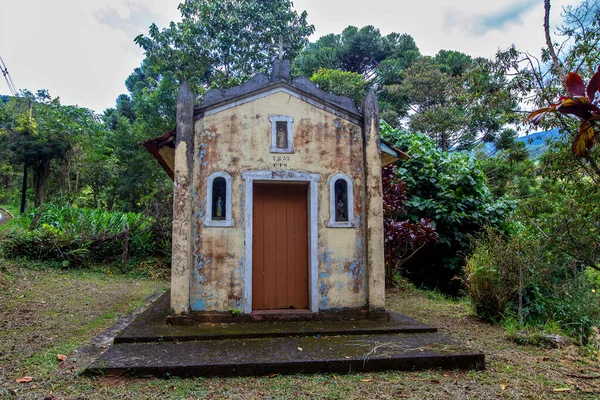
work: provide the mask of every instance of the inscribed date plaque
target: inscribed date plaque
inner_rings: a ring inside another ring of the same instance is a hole
[[[286,168],[288,167],[288,163],[292,160],[290,156],[282,155],[274,155],[273,157],[272,155],[273,163],[273,168]]]

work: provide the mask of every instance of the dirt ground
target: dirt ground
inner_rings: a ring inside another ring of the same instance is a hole
[[[329,399],[481,399],[514,398],[551,399],[600,398],[600,363],[596,347],[567,346],[559,349],[517,345],[509,340],[503,328],[478,321],[472,314],[468,303],[449,301],[438,295],[410,288],[387,293],[388,308],[414,317],[439,328],[442,333],[460,342],[485,353],[487,369],[483,371],[439,371],[397,372],[337,375],[329,374],[240,378],[153,379],[141,377],[83,377],[76,373],[80,368],[77,349],[90,343],[91,339],[118,319],[122,315],[142,305],[145,298],[152,293],[166,288],[166,282],[119,275],[110,275],[103,271],[59,271],[41,267],[16,265],[0,259],[0,399],[222,399],[285,399],[306,398]],[[30,382],[16,383],[17,378],[32,377]],[[60,361],[57,355],[66,355],[67,359]]]

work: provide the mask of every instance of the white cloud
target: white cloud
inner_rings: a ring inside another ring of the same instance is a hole
[[[105,108],[113,106],[117,95],[126,92],[124,81],[143,58],[143,51],[132,42],[138,33],[147,33],[147,27],[153,22],[163,25],[178,17],[177,0],[134,2],[127,0],[106,0],[99,2],[71,0],[31,0],[3,4],[3,12],[0,16],[0,55],[4,60],[13,79],[19,89],[49,89],[51,96],[59,96],[64,104],[76,104],[102,112]],[[100,23],[95,16],[103,9],[114,10],[128,23],[121,28]],[[8,93],[6,85],[0,82],[0,93]]]
[[[504,31],[519,25],[524,25],[523,20],[531,10],[538,8],[539,2],[536,0],[527,0],[500,4],[494,3],[487,3],[496,7],[492,9],[478,10],[474,10],[470,8],[466,10],[455,7],[442,8],[444,24],[443,28],[447,31],[451,31],[458,26],[463,29],[469,34],[476,36],[482,36],[493,30]]]
[[[149,26],[148,21],[156,21],[161,18],[152,10],[148,4],[138,3],[131,1],[127,1],[123,4],[119,4],[117,7],[105,6],[93,11],[92,14],[97,21],[102,25],[121,31],[129,37],[134,37],[141,33],[145,33]]]
[[[531,4],[532,0],[512,0],[508,2],[492,2],[476,0],[461,0],[452,2],[441,0],[419,1],[399,1],[371,0],[367,3],[347,0],[294,0],[295,9],[307,9],[309,21],[316,26],[315,39],[327,33],[339,33],[348,25],[362,26],[372,24],[384,34],[394,32],[411,34],[423,54],[432,55],[441,49],[456,50],[475,56],[491,57],[500,49],[508,48],[514,43],[519,48],[537,53],[544,43],[542,27],[543,21],[543,1],[538,1],[532,6],[517,15],[518,19],[512,23],[509,21],[498,29],[482,29],[481,21],[487,18],[489,20],[523,4]],[[552,2],[552,21],[554,25],[561,21],[560,10],[564,5],[576,3],[578,0],[560,0]],[[479,35],[473,34],[479,28]]]

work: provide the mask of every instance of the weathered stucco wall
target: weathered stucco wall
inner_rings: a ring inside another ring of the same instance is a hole
[[[318,304],[320,310],[367,306],[367,284],[363,216],[364,195],[362,186],[363,174],[363,146],[360,126],[343,119],[286,93],[278,92],[200,119],[195,124],[195,139],[192,201],[194,250],[190,288],[190,309],[198,311],[226,311],[230,309],[244,309],[244,247],[245,183],[241,175],[243,171],[284,170],[321,174],[318,184]],[[203,227],[206,207],[207,180],[213,172],[226,172],[232,177],[232,227]],[[338,172],[348,175],[353,180],[354,216],[355,228],[328,228],[329,216],[329,179]],[[269,116],[283,115],[293,117],[293,154],[271,154],[271,126]]]
[[[179,91],[177,105],[177,136],[175,149],[174,166],[173,216],[172,253],[171,282],[171,309],[176,315],[189,310],[190,278],[192,254],[190,218],[192,210],[191,188],[193,184],[192,168],[193,162],[192,144],[194,136],[194,109],[193,103],[194,97],[185,80]]]
[[[365,203],[366,232],[367,266],[368,274],[369,311],[373,313],[384,312],[385,302],[385,273],[383,211],[382,205],[383,201],[383,195],[381,174],[379,114],[378,105],[375,93],[371,90],[366,97],[362,107],[364,114],[363,129],[365,141],[364,148],[365,158],[365,183],[367,196]]]

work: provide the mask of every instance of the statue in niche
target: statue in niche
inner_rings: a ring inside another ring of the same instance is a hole
[[[277,148],[282,149],[284,149],[288,147],[287,138],[287,126],[286,122],[282,122],[278,121],[276,124],[276,140]]]
[[[345,180],[341,179],[337,179],[335,182],[335,220],[341,222],[348,222],[348,208],[349,204],[347,194],[348,196],[348,186]]]
[[[222,197],[218,197],[216,204],[216,217],[220,217],[220,218],[224,217],[223,212],[224,208],[224,204],[222,199],[220,198]]]
[[[344,213],[345,209],[344,202],[341,195],[340,194],[339,199],[336,205],[336,221],[343,221],[345,220]]]

